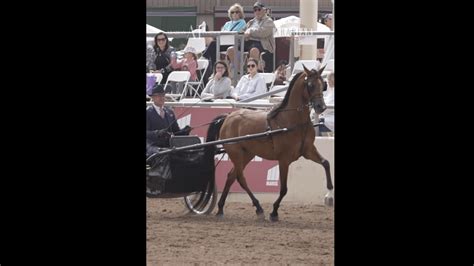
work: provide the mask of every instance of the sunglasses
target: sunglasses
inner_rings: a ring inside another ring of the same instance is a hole
[[[231,11],[230,13],[232,14],[237,13],[237,14],[241,12],[239,11]]]
[[[253,10],[254,12],[263,10],[260,8],[254,8]]]
[[[157,38],[157,41],[165,41],[167,39],[165,38]]]
[[[252,68],[257,66],[254,64],[250,64],[246,66],[249,68]]]

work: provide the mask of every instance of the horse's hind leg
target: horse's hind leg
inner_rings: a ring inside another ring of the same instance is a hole
[[[218,205],[218,210],[216,214],[218,216],[223,216],[223,209],[225,202],[227,196],[231,186],[234,182],[236,179],[235,166],[228,174],[224,189],[219,200]]]
[[[243,171],[245,167],[251,160],[254,156],[254,155],[245,154],[244,159],[243,159],[241,164],[234,165],[237,178],[237,180],[242,188],[245,190],[251,199],[253,204],[256,208],[256,211],[257,215],[263,215],[263,209],[260,204],[259,202],[250,190],[246,182],[245,175],[244,177]]]
[[[278,198],[273,205],[273,210],[271,214],[270,215],[270,220],[273,221],[278,221],[278,210],[281,202],[283,198],[287,193],[287,177],[288,173],[289,163],[279,161],[280,181],[280,186],[281,186],[280,190],[280,194]]]
[[[328,160],[321,156],[314,146],[315,145],[311,145],[309,149],[305,150],[304,157],[313,161],[323,166],[325,170],[327,185],[328,192],[325,196],[325,204],[329,206],[333,206],[334,205],[333,192],[333,186],[330,171],[330,165]]]
[[[249,189],[242,171],[241,173],[237,175],[237,179],[242,188],[247,192],[252,201],[254,207],[255,206],[256,208],[256,214],[259,215],[263,215],[263,209],[259,203],[259,202],[250,190],[251,189]]]

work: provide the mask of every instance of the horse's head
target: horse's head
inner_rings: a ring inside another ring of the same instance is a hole
[[[312,102],[314,110],[318,113],[322,113],[327,108],[323,97],[323,92],[324,82],[321,75],[325,68],[325,66],[318,71],[314,70],[308,70],[303,64],[304,73],[305,71],[304,81],[305,87],[308,93],[309,97],[309,101]]]

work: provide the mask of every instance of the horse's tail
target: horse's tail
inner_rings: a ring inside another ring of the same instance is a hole
[[[222,114],[224,115],[220,115],[213,119],[208,129],[207,133],[206,142],[208,142],[216,140],[219,138],[219,133],[225,119],[228,115],[229,114]]]
[[[224,121],[227,116],[227,114],[223,114],[225,115],[220,115],[213,119],[208,129],[207,133],[206,142],[208,142],[216,140],[219,138],[219,133]],[[215,157],[216,151],[216,145],[212,145],[210,146],[206,146],[205,149],[205,153],[206,161],[210,164],[207,166],[213,168],[213,181],[215,177],[214,155]]]

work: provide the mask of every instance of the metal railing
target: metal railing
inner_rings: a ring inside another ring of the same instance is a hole
[[[291,67],[291,69],[293,69],[295,61],[294,49],[294,45],[295,37],[307,36],[326,35],[330,36],[334,35],[334,31],[330,32],[310,31],[295,31],[290,33],[291,35],[290,40],[289,63]]]

